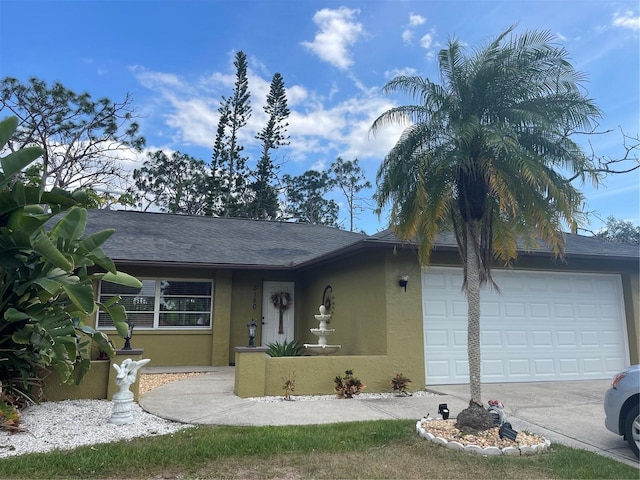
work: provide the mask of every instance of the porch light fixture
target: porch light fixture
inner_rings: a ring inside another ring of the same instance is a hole
[[[124,338],[125,342],[123,348],[123,350],[132,350],[131,343],[130,343],[133,333],[134,324],[128,319],[127,322],[128,327],[127,331],[127,335]]]
[[[440,414],[441,415],[443,420],[447,420],[449,417],[450,412],[446,403],[442,404],[439,404],[438,410],[438,414]]]
[[[406,288],[408,283],[409,277],[405,275],[406,276],[401,276],[399,280],[399,286],[403,288],[406,293]]]
[[[257,325],[254,319],[252,319],[251,322],[247,323],[248,332],[249,340],[248,346],[251,347],[255,347],[254,339],[255,339],[257,329]]]

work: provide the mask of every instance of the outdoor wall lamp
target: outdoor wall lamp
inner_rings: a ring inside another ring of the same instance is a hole
[[[254,319],[252,319],[251,322],[247,323],[248,332],[249,340],[248,346],[251,347],[255,347],[255,345],[254,340],[256,335],[257,329],[257,325]]]
[[[128,327],[126,336],[124,338],[125,342],[123,348],[123,350],[132,350],[131,344],[130,341],[132,337],[133,333],[134,324],[128,319],[126,323],[127,323]]]
[[[408,276],[401,276],[399,280],[399,286],[404,288],[405,293],[408,282],[409,278]]]

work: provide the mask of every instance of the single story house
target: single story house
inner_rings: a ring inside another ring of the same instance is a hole
[[[336,330],[327,342],[342,346],[338,352],[325,358],[323,366],[326,389],[330,389],[335,376],[352,367],[372,391],[389,389],[389,379],[398,371],[412,379],[414,389],[436,384],[467,383],[466,330],[466,299],[461,291],[462,271],[454,236],[442,233],[433,252],[430,269],[420,268],[414,246],[400,241],[388,230],[370,236],[313,224],[91,209],[86,233],[108,228],[116,229],[103,248],[120,269],[142,280],[143,289],[129,289],[108,284],[97,285],[97,294],[102,300],[119,293],[135,327],[131,343],[157,366],[214,366],[235,364],[235,348],[249,344],[247,324],[253,320],[257,323],[256,345],[290,341],[313,344],[319,341],[309,330],[318,327],[318,305],[325,304],[331,316],[329,327]],[[554,259],[548,250],[523,251],[509,270],[496,266],[492,273],[501,293],[488,288],[482,291],[481,332],[483,382],[547,381],[608,378],[631,363],[639,363],[639,247],[605,242],[596,238],[567,234],[565,260]],[[97,316],[97,327],[111,335],[117,347],[123,342],[110,327],[110,319],[102,313]],[[320,372],[306,372],[305,376],[320,376]],[[297,387],[306,381],[297,375]]]

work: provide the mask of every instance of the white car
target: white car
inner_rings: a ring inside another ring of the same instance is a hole
[[[619,373],[614,377],[611,386],[606,392],[604,400],[604,408],[606,416],[605,421],[606,428],[612,432],[624,436],[635,455],[639,457],[640,437],[640,365],[634,365]]]

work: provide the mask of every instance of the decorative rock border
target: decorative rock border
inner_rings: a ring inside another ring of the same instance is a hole
[[[456,441],[449,441],[444,438],[435,436],[426,430],[422,425],[424,419],[416,421],[416,432],[422,437],[436,444],[442,445],[453,450],[469,452],[487,456],[504,455],[532,455],[544,452],[550,447],[551,442],[545,438],[543,443],[537,445],[529,446],[521,445],[505,447],[501,449],[495,446],[483,447],[476,445],[464,445]]]

